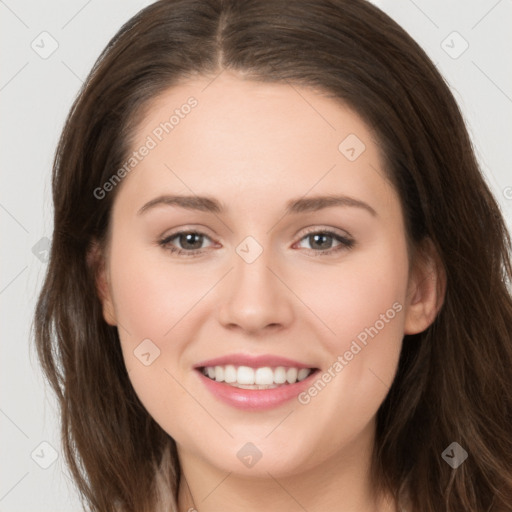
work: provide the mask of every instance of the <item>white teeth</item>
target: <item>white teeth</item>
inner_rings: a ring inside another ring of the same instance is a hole
[[[302,368],[298,371],[297,380],[300,381],[306,379],[310,372],[310,370],[306,368]]]
[[[286,369],[283,367],[277,367],[274,371],[274,382],[277,384],[284,384],[286,381]]]
[[[237,381],[237,371],[234,365],[226,365],[224,371],[224,379],[226,383],[233,383]]]
[[[254,369],[246,366],[240,366],[237,371],[237,377],[236,381],[240,384],[251,385],[255,383],[255,375]]]
[[[255,384],[262,385],[272,385],[274,382],[274,373],[272,369],[268,367],[264,367],[256,369],[255,376]]]
[[[270,385],[258,385],[256,384],[252,385],[248,385],[236,384],[232,386],[243,389],[272,389],[278,387],[278,386],[274,384]]]
[[[215,380],[219,382],[223,382],[224,380],[224,367],[220,366],[215,366]]]
[[[222,366],[207,367],[203,368],[203,374],[218,382],[224,382],[243,389],[270,389],[285,384],[293,384],[306,378],[311,374],[312,369],[306,368],[287,368],[280,366],[275,368],[267,367],[260,367],[255,369],[247,366],[226,365]]]
[[[297,381],[298,371],[296,368],[289,368],[286,373],[286,378],[287,382],[291,384]]]

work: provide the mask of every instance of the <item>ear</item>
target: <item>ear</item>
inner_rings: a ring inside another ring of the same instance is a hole
[[[95,281],[95,287],[102,306],[104,320],[111,326],[117,326],[116,318],[109,278],[106,262],[106,256],[99,243],[97,240],[93,240],[87,253],[87,264],[93,273]]]
[[[404,334],[417,334],[428,328],[434,321],[444,301],[446,286],[446,275],[444,267],[437,251],[431,239],[427,237],[415,251],[414,259],[409,277],[405,308],[405,319]]]

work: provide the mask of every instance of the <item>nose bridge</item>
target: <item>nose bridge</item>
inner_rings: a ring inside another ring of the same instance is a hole
[[[249,236],[237,246],[235,251],[237,256],[234,258],[235,287],[243,294],[248,293],[254,295],[263,292],[263,293],[272,295],[272,289],[275,288],[275,283],[269,278],[273,276],[269,269],[272,265],[272,252],[267,243],[265,248],[251,236]],[[252,294],[250,293],[252,288]]]
[[[253,331],[264,328],[268,325],[284,325],[290,323],[292,316],[292,307],[289,296],[286,292],[286,288],[275,275],[278,271],[275,267],[275,259],[271,249],[251,236],[247,236],[236,248],[232,258],[234,268],[230,278],[230,285],[221,298],[220,320],[224,325],[235,324],[244,329]]]

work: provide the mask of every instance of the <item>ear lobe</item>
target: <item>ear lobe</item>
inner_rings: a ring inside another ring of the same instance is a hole
[[[98,297],[102,305],[103,315],[104,319],[110,326],[117,326],[115,313],[106,266],[105,257],[98,241],[94,239],[87,253],[87,263],[94,276],[95,282],[95,286]]]
[[[414,264],[410,275],[406,303],[404,334],[417,334],[428,328],[434,321],[444,301],[446,286],[446,273],[438,253],[431,239],[427,238],[416,251]]]

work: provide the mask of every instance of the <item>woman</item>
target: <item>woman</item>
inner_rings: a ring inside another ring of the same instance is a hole
[[[53,179],[55,215],[51,258],[35,316],[37,353],[61,404],[65,454],[80,492],[93,511],[261,510],[495,511],[512,510],[512,348],[510,326],[512,320],[510,239],[498,207],[479,170],[461,114],[446,84],[424,52],[393,20],[363,0],[311,1],[161,0],[143,10],[120,29],[99,58],[71,110],[57,150]]]

